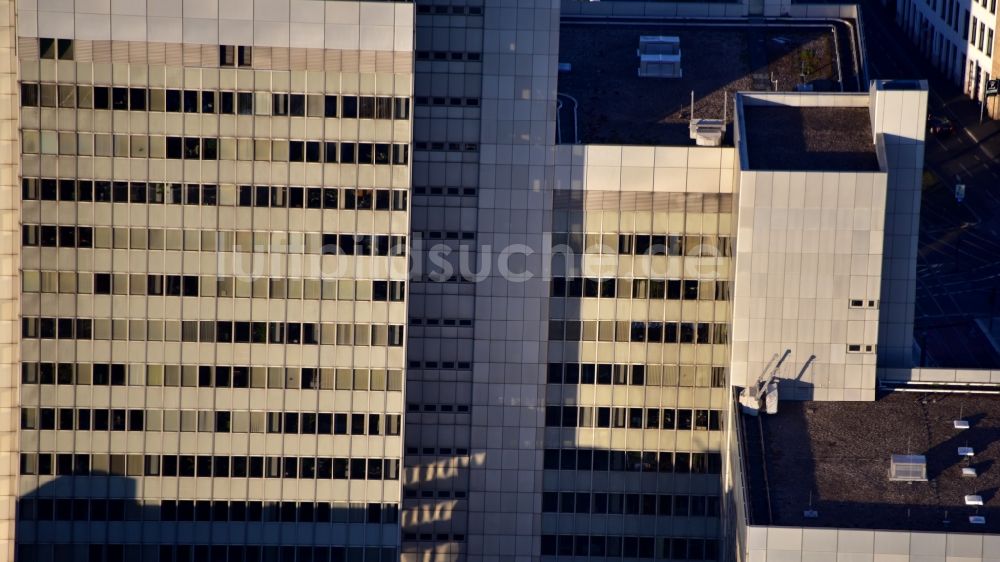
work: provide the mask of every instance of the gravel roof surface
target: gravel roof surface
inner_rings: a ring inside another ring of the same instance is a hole
[[[725,97],[729,93],[728,120],[733,120],[733,93],[754,90],[752,75],[773,76],[780,90],[790,90],[801,81],[800,73],[803,69],[803,53],[807,52],[811,71],[806,80],[833,83],[838,79],[833,34],[829,29],[773,26],[762,28],[710,25],[689,26],[564,24],[561,29],[559,62],[572,64],[572,70],[558,76],[558,94],[572,96],[578,103],[579,139],[584,144],[680,145],[693,144],[688,135],[691,93],[695,93],[695,117],[721,119],[724,113]],[[683,78],[651,78],[637,76],[639,37],[644,35],[679,36],[682,55]],[[566,109],[560,115],[567,138],[572,134],[569,123],[573,115],[570,101],[562,100]],[[763,64],[753,63],[755,53],[764,58]]]
[[[1000,533],[1000,463],[1000,396],[988,395],[930,394],[897,392],[873,402],[780,402],[779,414],[757,418],[743,416],[744,439],[748,460],[747,480],[752,504],[751,517],[755,524],[791,526]],[[925,454],[928,464],[928,482],[897,482],[887,479],[891,454]],[[986,505],[979,508],[964,506],[965,494],[981,494]],[[957,447],[972,446],[976,454],[969,463],[957,456]],[[961,417],[971,422],[971,429],[955,430],[952,421]],[[971,525],[967,519],[972,514],[986,515],[987,525]],[[962,478],[963,466],[977,467],[978,478]],[[802,512],[811,504],[820,517],[807,520]],[[765,463],[760,464],[762,428]]]
[[[760,170],[868,171],[878,171],[879,167],[871,127],[869,110],[865,108],[833,107],[751,106],[744,105],[745,124],[750,169]]]

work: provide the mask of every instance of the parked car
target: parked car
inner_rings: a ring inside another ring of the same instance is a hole
[[[930,115],[928,117],[928,132],[933,135],[938,136],[945,136],[953,134],[955,132],[955,128],[952,122],[947,117]]]

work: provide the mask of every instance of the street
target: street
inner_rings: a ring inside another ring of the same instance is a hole
[[[930,88],[928,114],[950,118],[956,129],[952,135],[927,135],[917,271],[915,337],[922,350],[917,363],[927,366],[958,368],[1000,368],[1000,355],[987,335],[992,326],[991,318],[1000,312],[997,292],[1000,285],[1000,161],[1000,123],[988,120],[980,124],[980,104],[962,95],[961,91],[927,63],[877,0],[861,0],[870,75],[872,79],[923,78],[928,80]],[[965,198],[960,202],[955,199],[956,183],[965,184]],[[1000,333],[999,319],[993,334]]]

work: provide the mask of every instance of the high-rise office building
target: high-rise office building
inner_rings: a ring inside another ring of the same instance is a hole
[[[926,91],[918,81],[869,86],[862,43],[845,19],[858,19],[854,7],[770,3],[538,2],[518,4],[486,3],[417,3],[413,225],[423,258],[411,292],[402,537],[404,560],[630,559],[709,560],[729,558],[735,533],[724,497],[732,485],[723,474],[731,441],[732,387],[753,386],[762,375],[776,375],[785,400],[868,401],[875,399],[876,365],[906,369],[910,360],[916,235]],[[755,13],[790,16],[779,28],[681,22],[678,17],[747,16]],[[735,91],[779,89],[798,93],[742,97],[738,125],[718,126],[737,112]]]
[[[908,368],[926,91],[921,82],[868,83],[853,7],[762,2],[702,3],[471,0],[406,3],[303,0],[167,0],[154,2],[6,1],[6,79],[0,87],[11,126],[1,129],[6,240],[4,359],[15,373],[0,396],[6,443],[8,543],[23,559],[304,562],[552,560],[556,558],[726,560],[739,530],[728,524],[734,390],[774,375],[785,399],[837,401],[874,400],[878,367]],[[711,16],[788,15],[778,26],[712,25]]]
[[[413,5],[389,2],[174,1],[17,3],[16,60],[7,60],[10,110],[20,115],[20,171],[5,177],[6,192],[20,194],[20,219],[8,214],[8,240],[20,229],[20,276],[20,327],[5,358],[21,364],[7,380],[19,385],[20,420],[17,549],[20,560],[383,560],[398,559],[409,210]]]

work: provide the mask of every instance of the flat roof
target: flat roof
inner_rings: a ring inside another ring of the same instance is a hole
[[[757,106],[744,104],[743,108],[745,129],[744,133],[750,170],[868,171],[880,170],[871,128],[869,109],[865,107],[804,107],[775,105]]]
[[[725,96],[729,93],[728,120],[734,118],[733,95],[736,91],[773,90],[772,76],[781,91],[789,91],[801,82],[800,73],[807,70],[807,80],[820,89],[839,91],[838,77],[843,71],[845,88],[856,89],[849,59],[838,66],[837,61],[850,56],[849,40],[840,40],[848,54],[837,54],[838,44],[830,27],[796,27],[791,23],[784,25],[755,26],[742,22],[737,24],[657,22],[568,22],[564,19],[561,29],[559,63],[570,65],[570,70],[558,73],[558,92],[560,96],[559,143],[654,145],[693,145],[688,134],[691,94],[695,94],[695,117],[717,119],[723,118]],[[680,40],[682,78],[639,77],[639,53],[640,36],[677,36]]]
[[[742,443],[752,525],[989,533],[1000,533],[1000,396],[988,395],[895,392],[872,402],[806,402],[780,401],[778,415],[742,416]],[[902,482],[889,480],[890,457],[894,454],[926,455],[928,482]],[[982,495],[984,507],[965,506],[965,494]],[[972,447],[976,455],[967,461],[958,455],[958,447]],[[975,514],[986,516],[986,525],[970,525],[968,517]],[[953,421],[961,417],[970,422],[970,429],[954,429]],[[976,467],[977,478],[963,478],[962,467]],[[809,519],[803,514],[811,505],[819,517]]]

